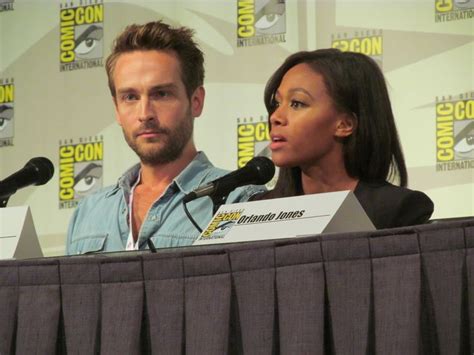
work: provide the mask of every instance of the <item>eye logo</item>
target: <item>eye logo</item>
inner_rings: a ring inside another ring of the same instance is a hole
[[[437,163],[436,167],[437,171],[455,170],[462,169],[474,168],[474,92],[462,94],[457,97],[450,96],[447,98],[437,99],[436,108],[436,137]]]
[[[102,44],[103,32],[103,28],[96,25],[92,25],[88,27],[81,33],[76,40],[76,46],[74,50],[78,58],[83,59],[88,59],[95,58],[98,54],[96,49],[103,49],[99,46]]]
[[[464,158],[468,157],[470,158],[474,158],[474,122],[470,122],[455,136],[454,143],[454,150],[457,155]]]
[[[222,238],[230,231],[242,214],[242,210],[238,210],[234,211],[224,211],[217,214],[209,224],[202,234],[200,238],[205,239],[217,239]]]
[[[93,193],[103,187],[103,146],[102,137],[98,138],[79,139],[81,143],[75,144],[70,140],[60,144],[59,153],[59,208],[72,208],[76,206],[80,199]]]
[[[9,122],[12,122],[13,116],[13,107],[12,107],[8,105],[0,105],[0,132],[5,130],[8,126]]]
[[[77,166],[78,173],[74,178],[74,186],[75,196],[81,197],[94,191],[101,187],[102,171],[102,165],[94,163],[86,163],[84,167]]]
[[[260,32],[264,33],[265,31],[270,29],[278,24],[279,20],[281,20],[285,13],[285,3],[281,1],[271,0],[266,3],[255,15],[255,20],[256,20],[254,25],[257,30],[257,33]]]
[[[237,47],[274,43],[285,42],[286,26],[286,9],[285,0],[237,0]]]
[[[61,5],[60,16],[60,71],[66,71],[103,66],[102,62],[103,58],[103,42],[104,30],[103,26],[104,14],[104,9],[103,4],[96,4],[102,1],[95,1],[94,4],[87,5],[75,7],[73,3]]]
[[[462,9],[469,8],[474,8],[474,0],[454,0],[454,3],[455,7]]]

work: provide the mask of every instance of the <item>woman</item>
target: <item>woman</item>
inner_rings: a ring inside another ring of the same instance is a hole
[[[424,193],[407,189],[407,172],[383,75],[377,64],[370,58],[362,54],[340,51],[336,49],[323,49],[310,52],[299,52],[289,56],[269,80],[265,89],[264,99],[269,116],[272,158],[275,164],[281,168],[275,188],[256,199],[265,199],[346,190],[352,190],[376,228],[388,228],[425,223],[433,213],[433,203]],[[397,181],[400,186],[393,185],[387,181]]]

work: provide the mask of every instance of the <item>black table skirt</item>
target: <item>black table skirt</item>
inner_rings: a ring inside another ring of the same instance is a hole
[[[0,262],[0,354],[220,354],[457,354],[474,354],[474,219],[462,221],[361,233],[332,234],[296,239],[161,250],[156,254],[149,253],[50,258]]]

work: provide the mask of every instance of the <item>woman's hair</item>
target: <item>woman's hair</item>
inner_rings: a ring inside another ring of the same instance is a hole
[[[343,52],[337,49],[321,49],[319,50],[298,52],[288,57],[267,82],[264,95],[264,101],[270,118],[275,108],[275,94],[284,76],[288,70],[298,64],[305,63],[322,76],[328,93],[331,98],[336,109],[341,112],[345,112],[355,117],[357,124],[354,132],[343,140],[343,151],[345,168],[349,176],[368,182],[380,182],[388,180],[393,181],[398,179],[400,186],[407,186],[407,173],[403,153],[400,144],[385,80],[382,72],[376,62],[368,56],[359,53]],[[303,194],[301,179],[301,171],[299,167],[281,168],[275,189],[267,193],[266,198],[291,196]]]

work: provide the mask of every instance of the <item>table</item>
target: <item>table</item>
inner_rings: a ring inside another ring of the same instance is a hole
[[[49,258],[0,262],[0,354],[95,354],[227,354],[472,354],[474,350],[474,218],[466,220],[368,232],[318,235],[304,238],[159,250],[157,254],[140,253]]]

